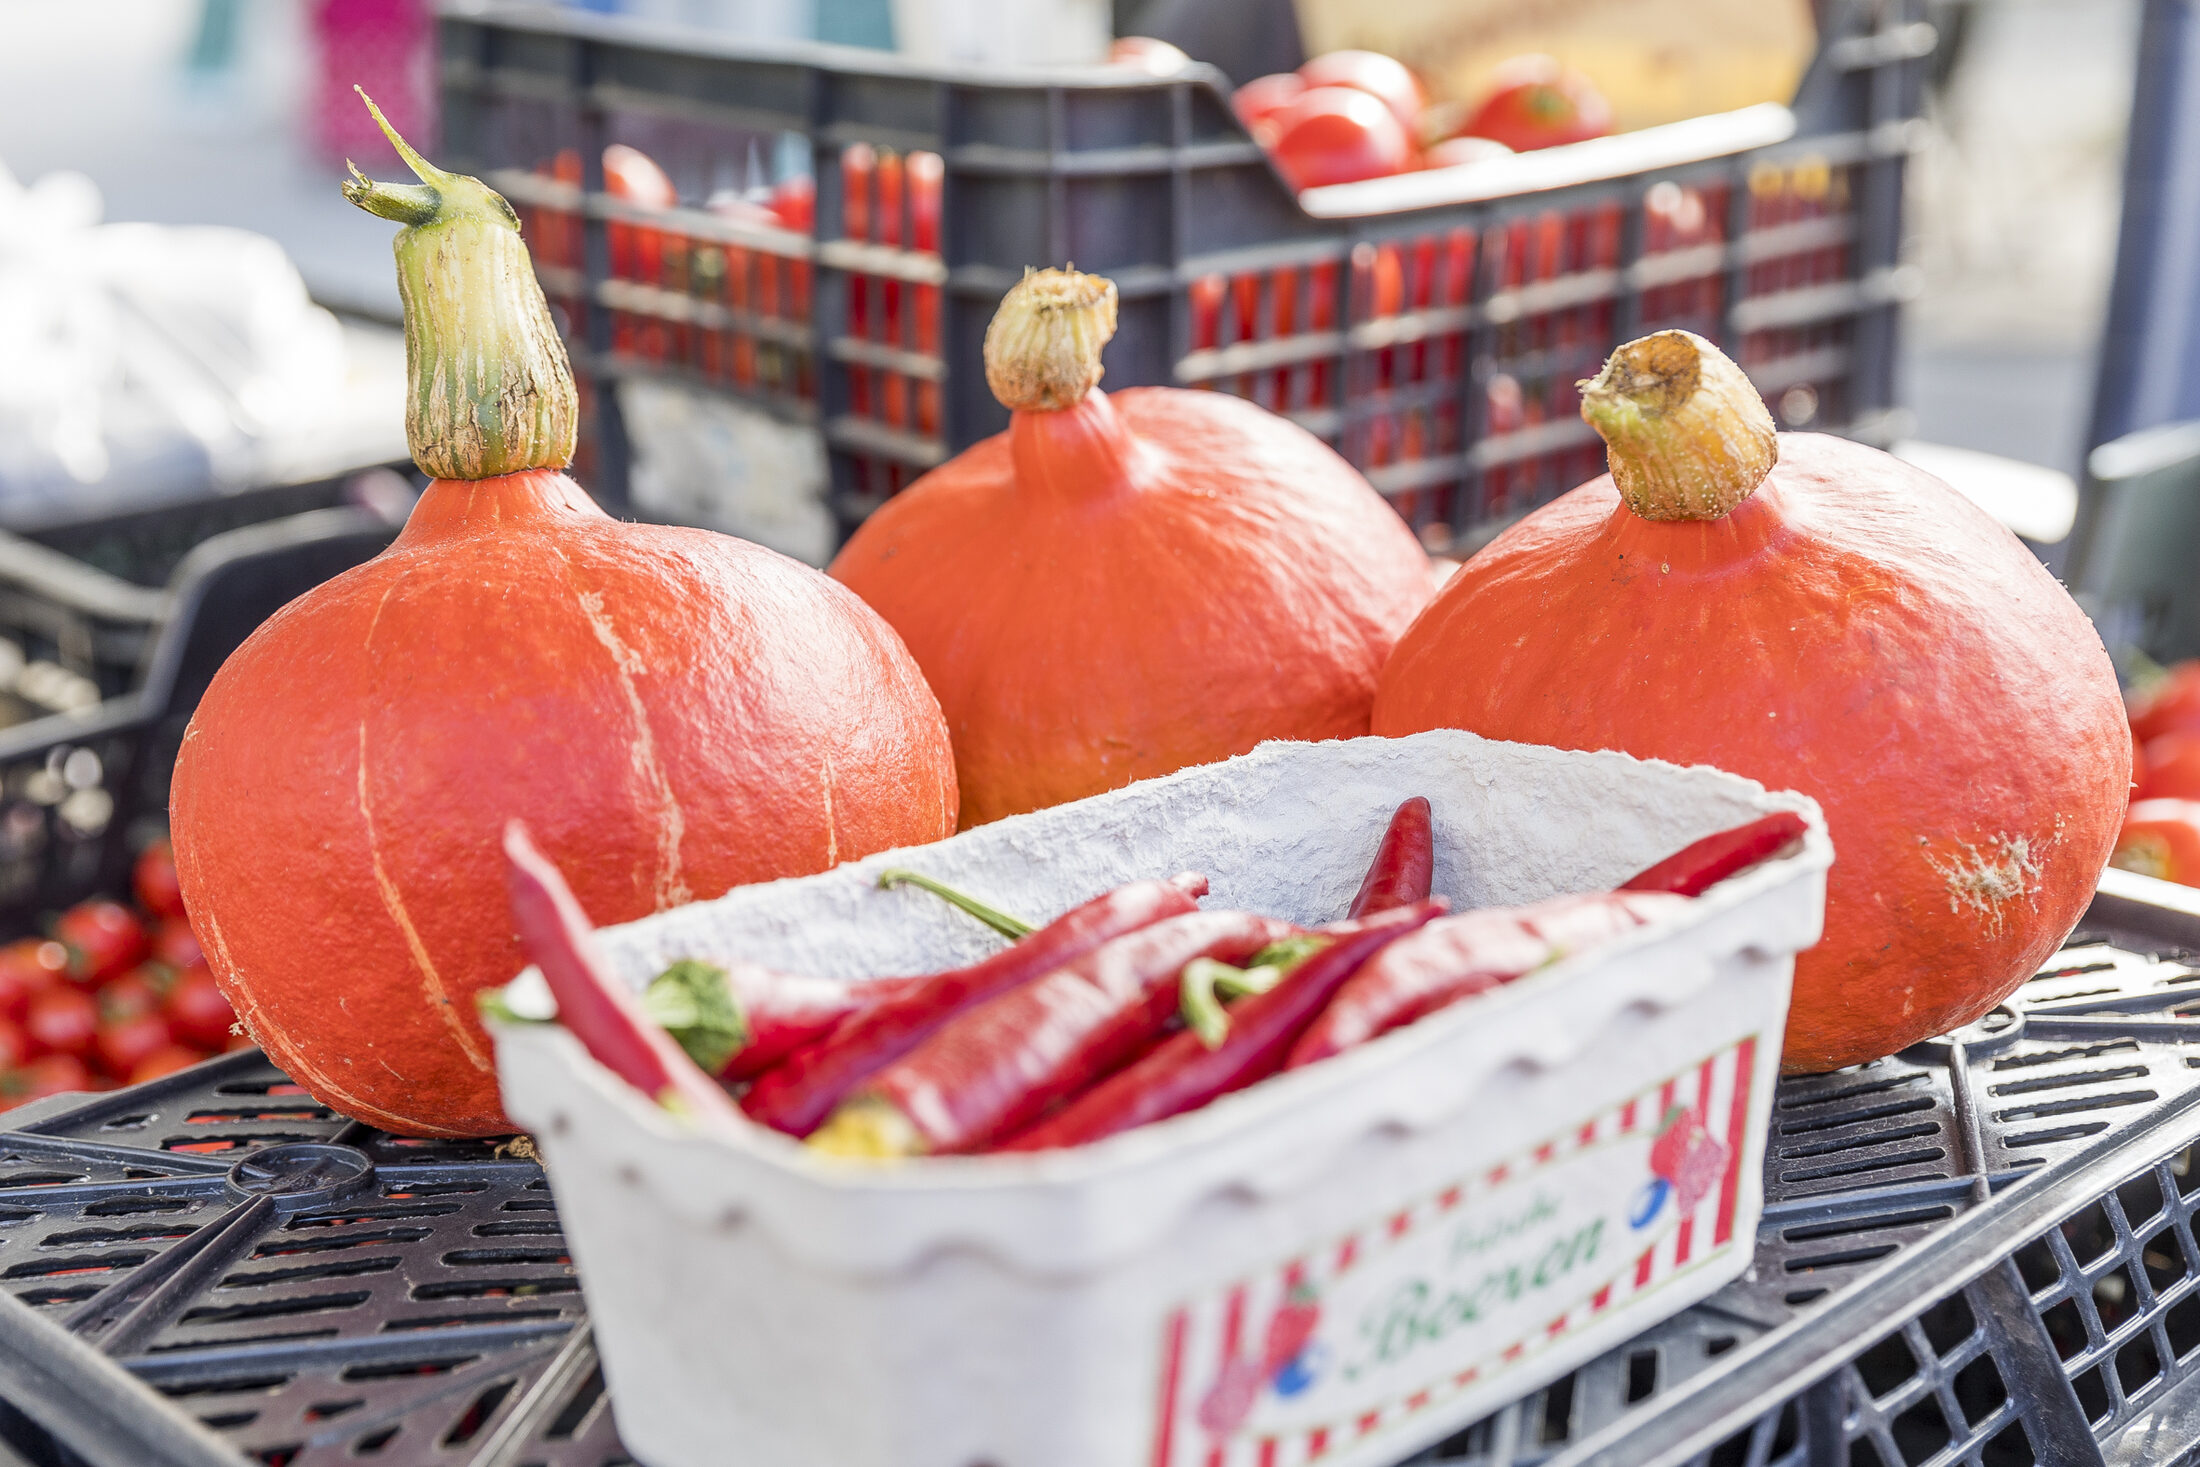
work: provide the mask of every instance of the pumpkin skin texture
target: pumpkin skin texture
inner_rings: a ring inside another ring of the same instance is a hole
[[[1099,393],[1059,412],[1017,412],[1009,432],[981,442],[891,499],[863,524],[830,570],[898,629],[941,700],[955,746],[965,828],[1245,752],[1267,738],[1320,740],[1365,734],[1377,677],[1393,643],[1430,594],[1430,562],[1416,539],[1358,473],[1311,434],[1245,401],[1220,393],[1147,388]]]
[[[563,474],[546,470],[432,484],[391,549],[285,607],[234,654],[211,684],[186,735],[173,779],[172,826],[181,886],[217,980],[257,1042],[318,1099],[341,1112],[405,1134],[463,1136],[509,1131],[474,996],[524,966],[507,910],[499,841],[506,820],[523,818],[597,922],[622,922],[752,881],[812,873],[884,848],[934,840],[953,830],[956,802],[951,752],[937,705],[896,634],[851,595],[811,569],[763,548],[709,531],[615,522]]]
[[[1777,463],[1760,487],[1720,519],[1652,522],[1626,508],[1609,475],[1578,488],[1514,526],[1464,565],[1399,643],[1377,695],[1372,729],[1388,736],[1450,726],[1493,737],[1715,766],[1819,799],[1835,846],[1823,942],[1799,958],[1783,1063],[1791,1071],[1820,1071],[1871,1060],[1979,1017],[2037,970],[2082,914],[2114,844],[2127,796],[2132,749],[2113,672],[2096,632],[2060,586],[2007,530],[1935,478],[1877,451],[1822,435],[1779,435]]]

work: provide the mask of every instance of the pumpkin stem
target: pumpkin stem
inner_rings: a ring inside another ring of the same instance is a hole
[[[1606,442],[1613,481],[1630,509],[1645,519],[1710,521],[1723,517],[1749,497],[1769,473],[1778,457],[1777,432],[1763,399],[1741,370],[1712,343],[1685,330],[1666,330],[1626,343],[1614,351],[1596,379],[1580,382],[1582,415]]]
[[[1100,354],[1117,327],[1117,292],[1114,283],[1104,277],[1053,268],[1031,271],[1005,296],[987,331],[983,349],[987,381],[996,398],[1013,411],[1057,411],[1075,406],[1097,385],[1103,373]]]
[[[571,462],[577,427],[577,397],[568,360],[521,236],[519,220],[507,200],[479,180],[438,169],[409,146],[361,89],[370,114],[421,182],[393,185],[368,179],[353,166],[341,189],[348,200],[370,213],[405,225],[393,241],[406,329],[408,389],[406,425],[412,456],[421,469],[436,479],[478,480],[531,469],[558,469]]]

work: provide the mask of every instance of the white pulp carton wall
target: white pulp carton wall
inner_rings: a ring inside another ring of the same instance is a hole
[[[912,865],[1036,922],[1125,880],[1197,868],[1212,878],[1211,907],[1243,906],[1309,924],[1340,916],[1394,806],[1412,794],[1432,799],[1438,847],[1435,887],[1460,910],[1608,887],[1690,841],[1779,807],[1803,810],[1812,824],[1802,852],[1717,887],[1682,916],[1188,1115],[1070,1152],[867,1165],[824,1158],[761,1128],[730,1141],[695,1135],[607,1074],[555,1025],[499,1026],[499,1067],[509,1115],[537,1136],[577,1260],[624,1441],[650,1467],[1214,1467],[1392,1463],[1705,1295],[1746,1268],[1759,1212],[1764,1140],[1795,953],[1818,939],[1831,848],[1814,803],[1719,772],[1437,734],[1284,745],[805,878],[757,886],[604,932],[611,958],[637,987],[673,957],[741,956],[790,970],[853,978],[922,971],[981,955],[998,941],[924,892],[875,889],[883,866]]]

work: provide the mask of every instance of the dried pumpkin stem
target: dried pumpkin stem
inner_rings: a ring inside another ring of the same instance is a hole
[[[1631,510],[1645,519],[1710,521],[1725,516],[1754,492],[1778,459],[1777,432],[1760,394],[1737,366],[1706,339],[1684,330],[1667,330],[1626,343],[1613,352],[1598,378],[1580,383],[1582,415],[1606,441],[1613,480]]]
[[[1028,272],[1003,300],[988,329],[983,347],[988,384],[999,401],[1015,411],[1058,411],[1080,403],[1104,375],[1100,354],[1117,327],[1117,291],[1113,282],[1103,277],[1052,268]]]
[[[409,146],[361,90],[369,112],[420,182],[394,185],[368,179],[353,166],[342,188],[346,199],[370,213],[405,225],[394,241],[406,335],[408,387],[406,427],[413,458],[423,471],[438,479],[482,479],[529,469],[565,467],[572,460],[577,426],[577,399],[570,366],[521,236],[518,218],[506,200],[479,180],[438,169]]]

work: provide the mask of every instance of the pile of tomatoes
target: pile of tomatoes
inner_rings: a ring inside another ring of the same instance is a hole
[[[251,1042],[233,1031],[235,1014],[215,983],[183,907],[171,850],[163,841],[143,851],[132,872],[136,909],[106,898],[88,899],[60,914],[45,937],[28,937],[0,946],[0,1110],[58,1092],[103,1089],[150,1080]]]
[[[1499,67],[1473,106],[1431,106],[1419,79],[1400,61],[1378,53],[1348,49],[1317,56],[1293,73],[1279,73],[1250,80],[1233,94],[1233,109],[1296,189],[1304,189],[1425,169],[1469,165],[1494,156],[1555,146],[1607,135],[1613,127],[1611,107],[1585,75],[1544,55],[1519,55]]]

